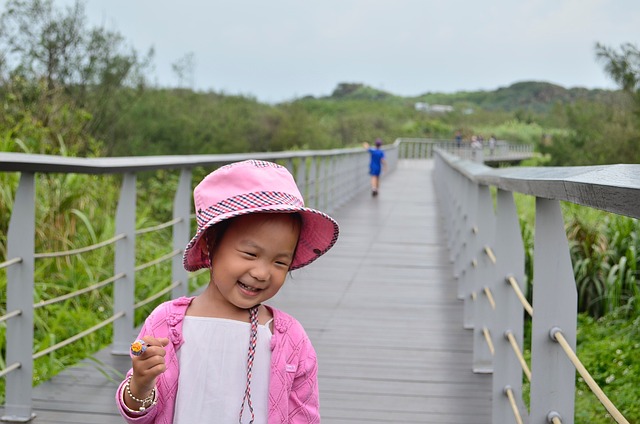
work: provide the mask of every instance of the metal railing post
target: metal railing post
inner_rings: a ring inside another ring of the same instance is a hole
[[[309,199],[309,193],[307,175],[307,161],[306,157],[300,158],[295,176],[296,183],[302,195],[305,200],[305,204],[307,204]]]
[[[473,303],[474,329],[474,341],[473,372],[478,373],[493,373],[493,354],[485,337],[485,331],[495,339],[495,335],[491,333],[494,311],[483,293],[483,287],[490,286],[491,276],[494,271],[494,265],[485,252],[485,246],[493,246],[495,231],[495,216],[491,194],[489,187],[485,185],[477,185],[477,221],[475,235],[475,244],[473,252],[473,261],[476,265],[472,267],[473,277],[473,291],[477,294],[476,299]]]
[[[399,154],[398,150],[399,150],[397,146],[388,149],[384,152],[387,154],[387,158],[389,169],[388,167],[389,172],[390,172],[396,169],[398,164],[398,154]]]
[[[532,376],[530,398],[531,424],[547,424],[547,414],[551,411],[556,411],[563,417],[562,424],[573,424],[574,414],[575,369],[559,345],[552,340],[549,332],[555,327],[559,327],[574,351],[576,343],[577,293],[568,243],[559,201],[537,197],[536,202],[536,220],[534,250],[534,260],[533,307],[535,312],[533,316],[531,336],[531,368]]]
[[[475,253],[478,249],[477,233],[477,213],[478,191],[478,184],[466,179],[463,199],[461,200],[463,215],[463,219],[460,226],[462,246],[458,260],[460,269],[459,289],[458,296],[462,298],[464,302],[463,315],[463,325],[465,329],[473,329],[476,323],[474,318],[474,299],[475,289],[473,263]]]
[[[523,371],[518,359],[505,335],[509,331],[514,337],[521,351],[523,350],[524,308],[505,279],[510,275],[519,283],[520,287],[524,292],[525,266],[525,255],[518,214],[512,193],[498,188],[497,195],[496,225],[495,240],[493,244],[496,257],[495,276],[493,283],[493,292],[496,305],[494,320],[495,345],[494,366],[492,385],[492,423],[497,424],[513,422],[513,413],[507,397],[503,394],[505,387],[510,386],[519,401],[519,408],[522,416],[528,415],[522,401],[522,379]]]
[[[319,165],[318,186],[318,210],[326,210],[327,208],[328,193],[329,181],[328,182],[329,174],[328,167],[329,161],[327,157],[322,157],[318,158]]]
[[[449,259],[453,264],[453,275],[458,281],[458,290],[457,295],[458,299],[463,299],[460,284],[460,278],[462,274],[462,265],[460,258],[466,240],[463,240],[461,229],[466,218],[466,211],[463,210],[462,199],[467,188],[467,181],[461,174],[452,168],[448,168],[447,175],[448,184],[445,184],[448,190],[445,195],[450,199],[449,203],[452,217],[450,227],[451,240],[448,245],[450,253]]]
[[[185,168],[181,170],[178,186],[174,197],[173,214],[173,219],[181,219],[177,223],[173,225],[173,251],[178,250],[182,253],[190,238],[190,213],[192,209],[191,189],[192,173],[190,169]],[[189,291],[189,280],[187,271],[184,268],[182,261],[182,254],[172,257],[172,281],[179,281],[183,282],[172,290],[172,298],[176,298],[182,296],[186,296]]]
[[[349,155],[345,155],[338,158],[338,166],[339,177],[336,182],[338,186],[338,195],[336,207],[339,208],[347,202],[351,195],[354,191],[353,189],[355,185],[354,182],[350,180],[351,172],[350,166],[351,164]]]
[[[1,421],[12,422],[27,422],[35,417],[32,411],[33,350],[34,320],[33,303],[35,262],[34,258],[35,242],[35,173],[22,172],[16,194],[7,234],[7,258],[20,257],[22,261],[7,268],[7,311],[20,310],[21,314],[8,320],[6,330],[6,365],[18,362],[22,365],[6,376],[5,401],[5,409]]]
[[[317,177],[318,173],[318,169],[317,160],[315,156],[311,156],[309,159],[310,163],[308,173],[308,181],[307,188],[308,186],[307,197],[306,202],[308,207],[317,209],[319,204],[318,195],[319,190],[318,187],[318,181]]]
[[[453,169],[449,169],[448,176],[451,182],[447,184],[447,187],[452,189],[445,194],[450,199],[449,203],[451,207],[452,215],[452,221],[450,225],[451,240],[449,243],[450,255],[449,259],[453,264],[453,275],[458,280],[457,295],[458,299],[464,299],[464,288],[462,283],[464,270],[464,266],[462,259],[466,245],[469,239],[469,234],[463,235],[466,231],[467,227],[468,211],[464,209],[463,201],[466,197],[466,191],[469,186],[469,182],[459,173]]]
[[[135,275],[135,236],[136,214],[136,175],[132,173],[124,173],[122,182],[119,201],[116,214],[116,234],[122,234],[126,236],[116,242],[114,274],[124,273],[124,277],[115,282],[114,293],[114,313],[125,312],[124,316],[114,321],[114,337],[112,349],[113,354],[129,355],[130,345],[132,340],[134,327]]]
[[[326,209],[328,213],[332,213],[335,209],[336,205],[337,194],[338,186],[336,182],[337,165],[335,156],[330,156],[327,160],[327,167],[328,171],[327,176],[327,200]]]

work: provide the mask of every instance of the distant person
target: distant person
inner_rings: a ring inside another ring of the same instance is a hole
[[[497,141],[495,135],[491,135],[488,144],[489,144],[490,156],[493,156],[494,154]]]
[[[471,147],[472,158],[476,159],[477,153],[477,152],[481,150],[483,146],[482,143],[476,135],[473,135],[471,139],[470,147]]]
[[[457,130],[455,134],[455,141],[457,149],[462,147],[462,134],[460,130]]]
[[[370,147],[368,142],[363,143],[364,148],[366,148],[370,154],[369,173],[371,177],[371,186],[372,196],[378,196],[380,175],[386,168],[386,161],[384,152],[381,148],[382,144],[382,140],[378,138],[375,142],[375,148]]]
[[[196,297],[182,297],[162,303],[146,319],[137,339],[131,345],[132,366],[116,393],[116,402],[125,421],[131,424],[210,423],[320,423],[316,353],[302,325],[293,317],[264,303],[278,293],[290,271],[306,266],[328,251],[338,239],[338,223],[326,214],[306,207],[294,179],[287,169],[274,163],[256,160],[248,160],[223,166],[205,177],[194,190],[197,231],[184,250],[183,265],[188,272],[207,268],[211,279],[204,290]]]

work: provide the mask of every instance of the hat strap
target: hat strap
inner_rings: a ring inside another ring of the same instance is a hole
[[[247,368],[247,380],[246,387],[239,416],[239,423],[241,424],[245,403],[248,405],[249,410],[251,413],[251,420],[249,424],[254,423],[255,416],[251,399],[251,385],[252,369],[255,353],[257,337],[258,317],[258,311],[259,305],[256,305],[249,310],[251,326],[250,338],[248,351]]]

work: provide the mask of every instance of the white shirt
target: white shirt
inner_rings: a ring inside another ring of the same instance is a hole
[[[174,424],[213,423],[238,423],[240,410],[246,387],[248,350],[251,324],[234,320],[216,318],[185,316],[183,324],[184,343],[177,352],[180,372],[174,419]],[[267,424],[268,406],[268,394],[271,354],[270,346],[271,332],[268,325],[259,325],[255,357],[252,370],[251,387],[251,398],[255,416],[254,424]],[[245,401],[242,423],[250,423],[251,413]]]

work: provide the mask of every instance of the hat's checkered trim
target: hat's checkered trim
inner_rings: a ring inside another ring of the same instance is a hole
[[[205,209],[199,209],[196,215],[198,227],[203,227],[213,219],[221,215],[254,209],[277,206],[290,206],[296,208],[304,208],[304,204],[302,200],[297,197],[287,193],[271,191],[267,192],[259,192],[243,194],[226,199]]]
[[[240,165],[249,164],[259,168],[269,167],[278,168],[286,168],[279,164],[267,161],[257,160],[247,160],[242,162],[237,162],[225,165],[219,168],[219,170],[223,170]]]

